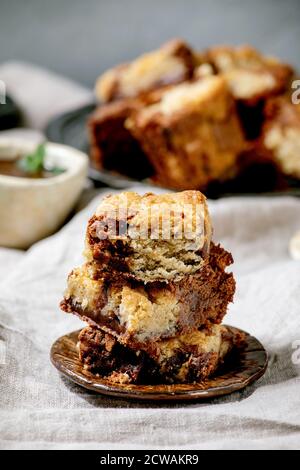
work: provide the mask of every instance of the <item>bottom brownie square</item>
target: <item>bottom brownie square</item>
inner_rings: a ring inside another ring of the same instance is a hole
[[[196,331],[187,335],[180,335],[174,338],[157,342],[153,347],[152,351],[146,353],[142,351],[134,351],[122,345],[112,336],[95,327],[88,326],[80,332],[78,346],[80,359],[84,366],[84,368],[109,380],[116,383],[142,383],[146,384],[163,383],[183,383],[198,382],[205,379],[214,373],[219,365],[223,363],[225,356],[232,350],[233,346],[241,342],[242,338],[237,336],[229,329],[222,325],[212,325],[208,328]]]

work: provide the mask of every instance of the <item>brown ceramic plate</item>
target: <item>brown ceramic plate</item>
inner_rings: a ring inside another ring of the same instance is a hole
[[[225,365],[212,377],[198,384],[150,385],[134,385],[114,384],[83,369],[82,365],[79,360],[76,345],[78,338],[79,330],[59,338],[53,345],[51,351],[51,360],[54,366],[64,375],[79,385],[102,394],[122,398],[126,398],[138,400],[165,400],[169,401],[174,400],[180,401],[199,400],[217,397],[240,390],[260,378],[264,373],[267,367],[268,361],[267,353],[262,345],[257,339],[246,333],[245,343],[243,347],[235,350],[228,358]],[[231,327],[227,327],[236,332],[241,330]]]

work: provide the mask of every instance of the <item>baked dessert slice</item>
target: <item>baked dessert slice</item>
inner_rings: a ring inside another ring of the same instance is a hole
[[[86,239],[86,263],[70,273],[64,298],[61,304],[62,311],[76,315],[90,325],[81,332],[79,339],[79,354],[85,368],[116,383],[183,383],[203,380],[213,373],[237,340],[232,331],[220,325],[235,292],[234,274],[225,271],[233,261],[231,254],[211,241],[211,226],[205,198],[199,191],[185,191],[181,193],[155,195],[149,193],[142,196],[132,192],[111,195],[103,200],[88,224]]]
[[[157,103],[160,99],[167,87],[163,89],[159,89],[145,93],[141,96],[133,98],[127,98],[99,105],[96,109],[90,116],[88,120],[88,131],[90,146],[90,157],[92,164],[95,169],[112,171],[140,180],[152,176],[154,170],[145,153],[142,149],[139,143],[125,126],[125,122],[133,113],[147,105]]]
[[[237,47],[223,46],[214,47],[206,51],[203,55],[202,60],[211,64],[217,74],[221,74],[225,79],[232,94],[236,101],[239,115],[247,138],[251,140],[259,137],[264,119],[263,111],[267,99],[271,97],[283,93],[290,88],[291,79],[294,73],[293,69],[288,65],[281,62],[276,58],[264,55],[251,46],[246,45]]]
[[[77,345],[79,352],[79,358],[83,365],[84,369],[101,376],[109,379],[111,382],[127,384],[129,383],[136,384],[144,382],[153,383],[157,382],[157,369],[154,362],[147,357],[145,353],[133,351],[117,342],[116,338],[94,326],[87,326],[80,332]]]
[[[172,339],[160,341],[154,344],[152,350],[147,353],[143,351],[133,351],[122,345],[112,336],[95,327],[88,326],[80,332],[78,346],[80,359],[85,369],[97,374],[115,383],[131,384],[142,383],[146,384],[161,383],[184,383],[199,382],[212,375],[223,362],[226,355],[231,351],[234,346],[238,346],[242,341],[242,336],[235,333],[228,327],[221,325],[212,325],[208,328],[197,330],[188,335],[180,335]]]
[[[245,147],[243,135],[237,115],[234,102],[224,78],[216,76],[209,76],[198,80],[178,85],[165,92],[158,103],[139,109],[125,124],[138,141],[148,157],[154,169],[155,176],[154,181],[158,184],[176,189],[205,189],[210,182],[224,180],[234,175],[237,171],[236,162],[239,154]]]
[[[142,94],[160,87],[184,81],[192,77],[194,68],[194,57],[191,48],[183,41],[179,39],[174,39],[165,44],[159,49],[143,55],[130,63],[120,65],[104,73],[96,82],[96,95],[101,102],[108,102],[117,99],[132,97]]]
[[[279,167],[283,174],[299,179],[300,177],[300,104],[293,104],[289,96],[282,96],[273,99],[268,102],[265,109],[265,121],[261,140],[263,148],[270,152],[274,161]]]
[[[228,305],[233,299],[235,288],[235,283],[232,273],[226,273],[226,267],[232,263],[232,256],[219,246],[211,244],[209,259],[197,273],[190,275],[185,275],[180,281],[158,282],[152,282],[146,283],[130,279],[115,278],[109,273],[105,274],[101,271],[97,274],[93,264],[87,264],[71,272],[68,279],[68,284],[61,307],[64,311],[78,315],[82,320],[99,327],[116,338],[118,342],[129,347],[134,350],[142,350],[148,352],[152,349],[155,342],[163,338],[170,338],[182,334],[186,334],[202,326],[212,323],[220,323],[226,313]]]
[[[222,74],[226,79],[233,95],[237,99],[254,102],[260,99],[283,92],[288,88],[292,76],[294,72],[292,67],[279,61],[277,58],[261,54],[258,50],[248,45],[238,46],[240,47],[223,46],[219,46],[208,49],[203,55],[203,60],[211,64],[217,73]]]
[[[197,191],[183,191],[185,192],[156,195],[149,193],[141,196],[133,192],[126,192],[106,197],[102,201],[93,217],[89,220],[87,230],[85,256],[88,261],[98,261],[102,273],[108,271],[112,277],[120,272],[124,276],[147,282],[177,280],[188,274],[196,273],[207,260],[211,237],[211,225],[205,196]]]
[[[144,105],[144,101],[135,98],[121,100],[99,106],[96,110],[90,117],[88,123],[88,128],[90,144],[90,156],[93,167],[99,170],[103,169],[120,173],[133,178],[143,179],[152,175],[153,169],[146,155],[143,151],[139,143],[124,125],[126,119],[130,116],[132,112]]]

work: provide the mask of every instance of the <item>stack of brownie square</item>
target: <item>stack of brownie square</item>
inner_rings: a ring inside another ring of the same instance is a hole
[[[91,162],[96,169],[113,171],[141,180],[147,178],[158,185],[178,190],[197,189],[213,195],[216,189],[222,187],[225,192],[260,190],[259,179],[263,179],[262,190],[277,188],[277,176],[281,181],[284,174],[300,179],[298,142],[300,133],[300,105],[296,106],[291,103],[291,81],[295,75],[293,68],[272,57],[266,56],[250,46],[231,47],[219,46],[198,52],[185,42],[179,39],[173,40],[156,50],[141,56],[130,63],[119,65],[104,73],[96,82],[96,94],[99,104],[89,120],[88,128],[91,147]]]
[[[227,273],[225,268],[233,262],[231,254],[211,241],[211,225],[205,197],[199,191],[186,191],[179,193],[156,195],[149,193],[141,196],[133,192],[118,193],[104,198],[95,213],[89,221],[86,234],[85,263],[71,272],[68,278],[68,284],[61,307],[64,311],[75,314],[89,325],[80,332],[78,344],[80,359],[86,369],[113,382],[122,383],[185,383],[201,381],[213,373],[237,340],[232,330],[221,324],[229,303],[234,299],[235,283],[232,273]]]

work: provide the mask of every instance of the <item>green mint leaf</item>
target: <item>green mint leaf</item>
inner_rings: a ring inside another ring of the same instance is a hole
[[[44,161],[46,152],[44,143],[43,143],[39,145],[38,146],[34,152],[23,157],[18,162],[20,167],[24,172],[29,173],[37,173],[43,171],[44,167]]]

